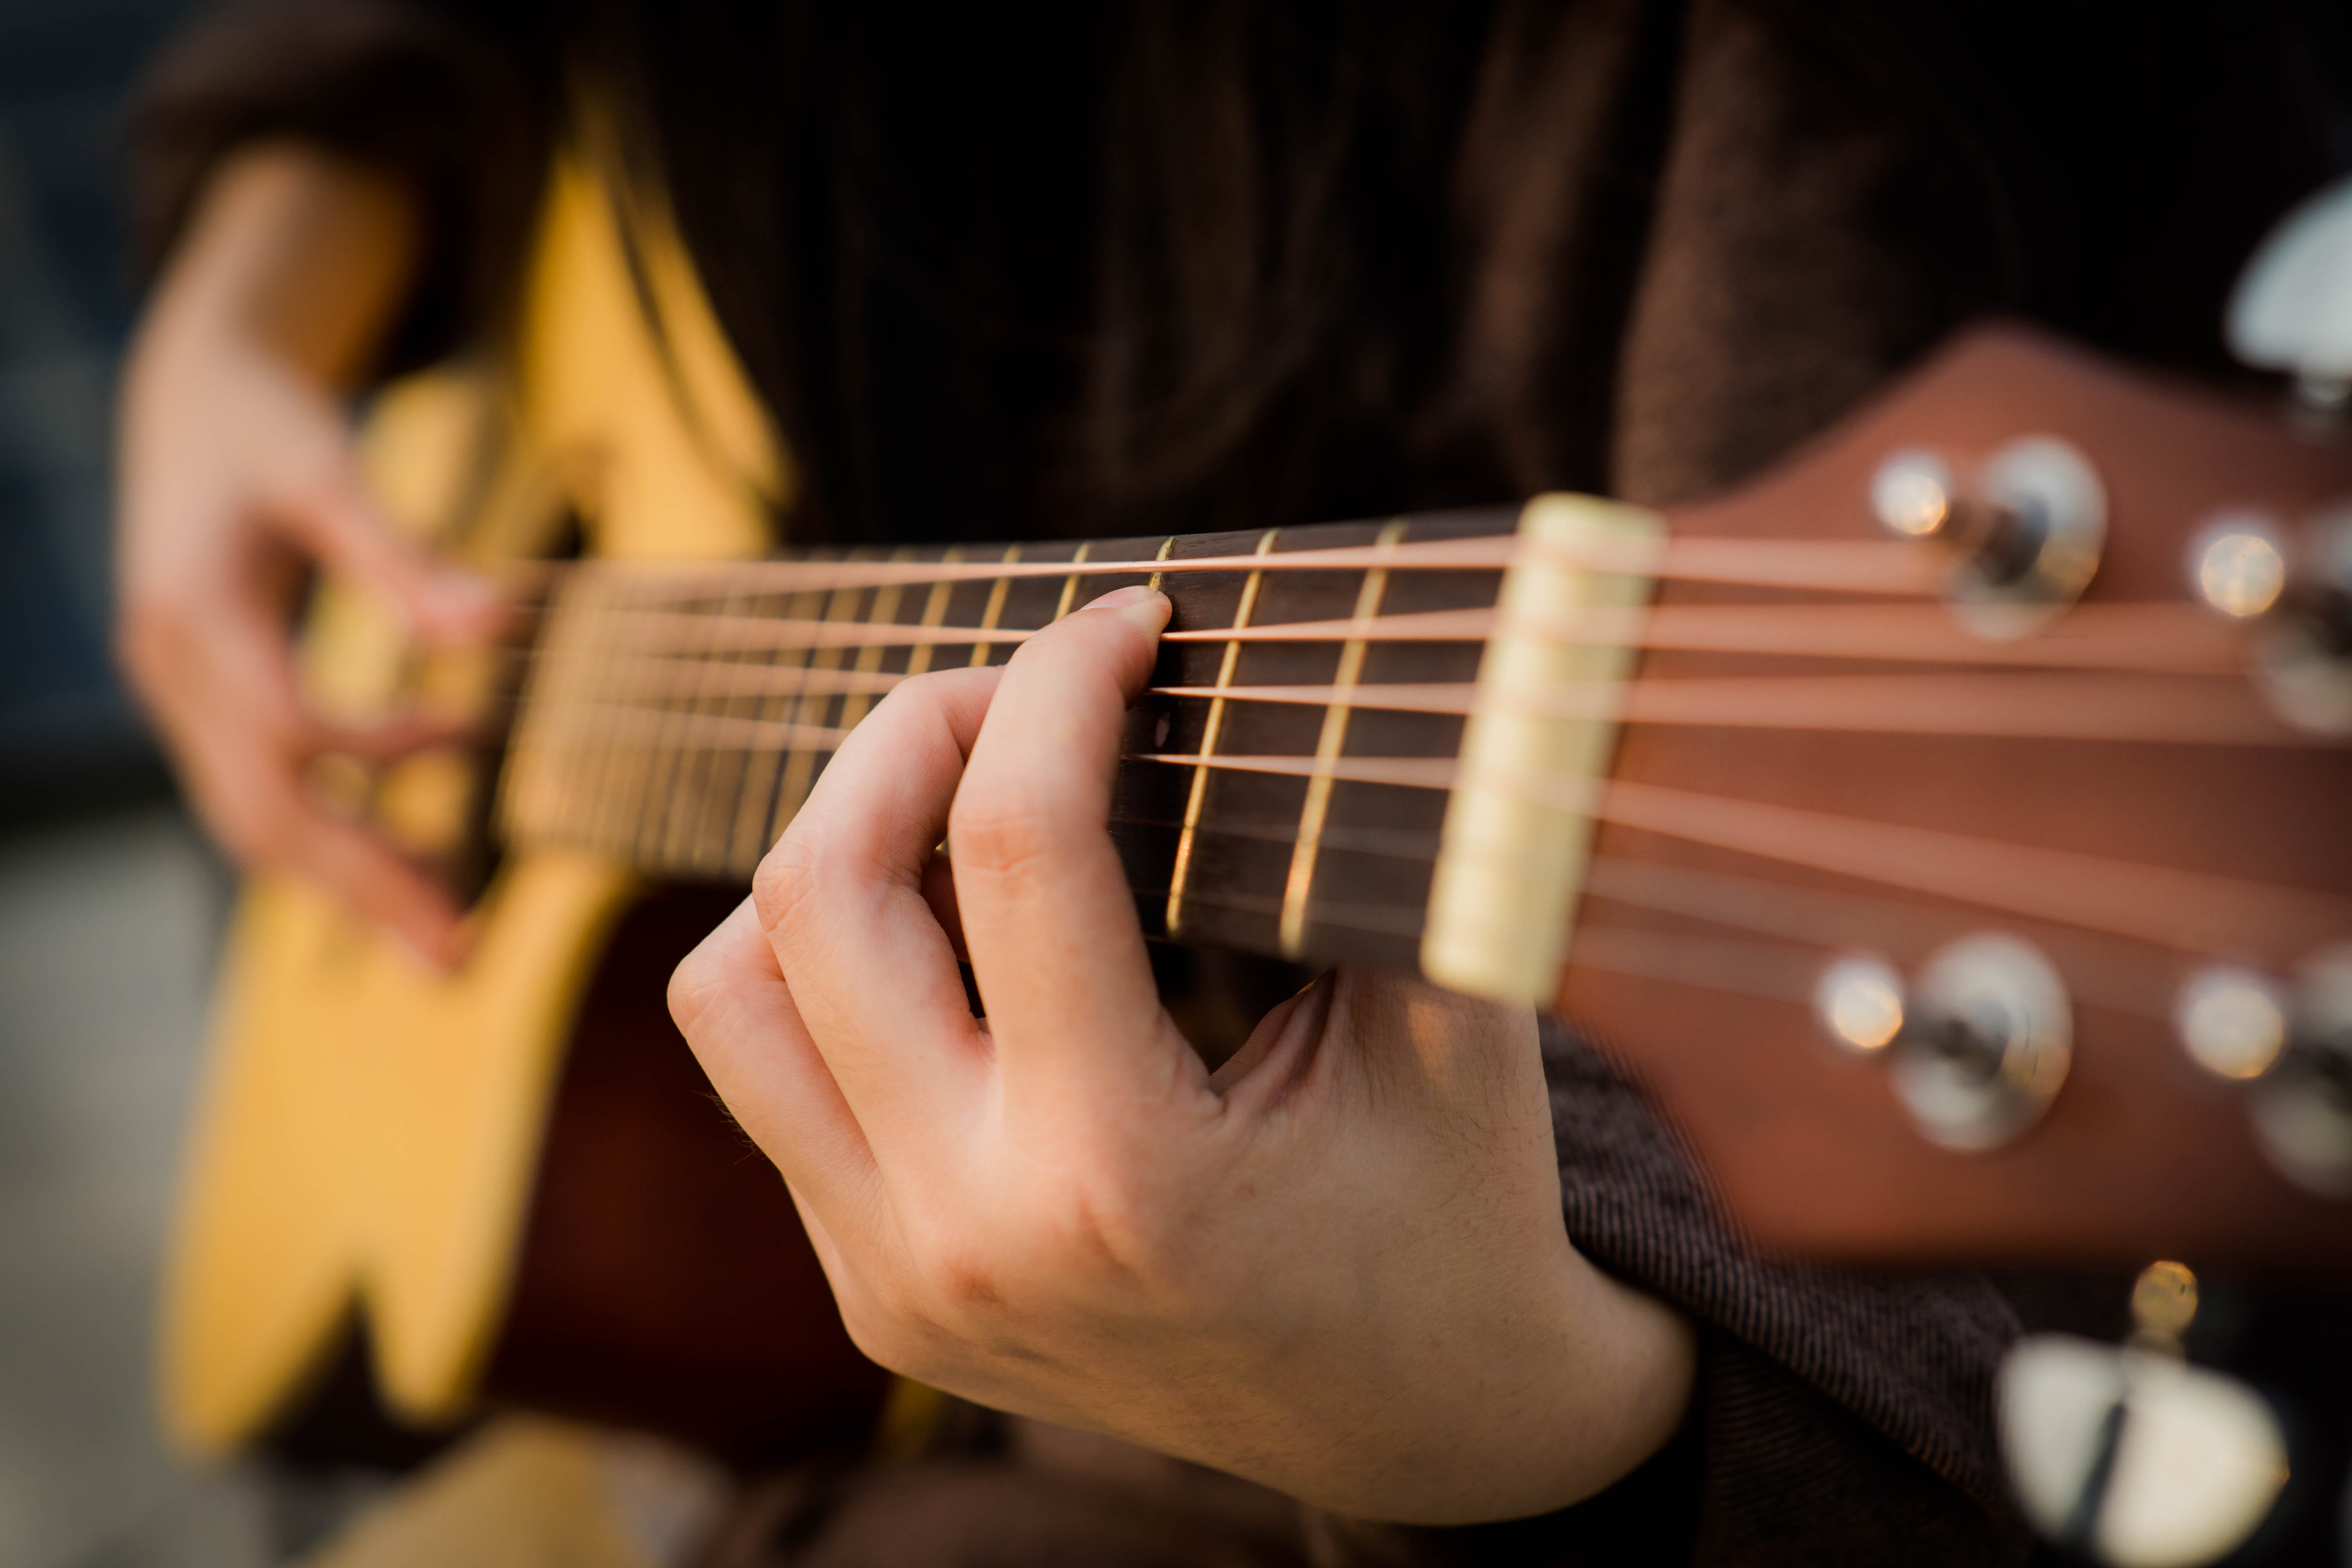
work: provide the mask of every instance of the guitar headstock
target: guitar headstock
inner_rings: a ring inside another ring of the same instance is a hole
[[[1665,578],[1627,705],[1558,1006],[1618,1052],[1659,1095],[1740,1219],[1765,1246],[1842,1260],[2145,1262],[2150,1256],[2291,1274],[2352,1272],[2352,454],[2275,412],[2159,383],[2022,330],[1999,326],[1961,337],[1883,400],[1737,494],[1668,514],[1674,541],[1821,540],[1824,563],[1880,560],[1873,546],[1909,540],[1919,580],[1846,592]]]

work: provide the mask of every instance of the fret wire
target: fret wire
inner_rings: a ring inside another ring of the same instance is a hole
[[[999,575],[994,579],[980,622],[975,629],[983,633],[994,633],[998,628],[1012,582],[1011,575]],[[972,668],[982,667],[989,662],[991,645],[984,641],[975,642],[969,664]],[[1022,547],[1016,544],[1007,548],[1000,564],[1009,567],[1018,562]]]
[[[573,651],[571,656],[527,664],[516,688],[520,716],[512,746],[513,763],[499,780],[499,816],[509,836],[521,838],[580,829],[582,770],[566,766],[560,726],[563,702],[581,678],[583,660]],[[572,605],[555,605],[540,619],[539,636],[551,649],[571,652],[578,613]]]
[[[1300,836],[1293,855],[1284,892],[1278,939],[1284,956],[1296,958],[1303,952],[1308,904],[1319,853],[1320,835],[1336,782],[1327,766],[1338,759],[1345,741],[1349,710],[1343,700],[1326,706],[1316,752],[1317,773],[1309,777],[1300,816]],[[1366,624],[1376,615],[1389,579],[1385,568],[1367,569],[1360,591],[1353,620]],[[1343,644],[1334,684],[1343,690],[1357,684],[1365,658],[1367,644],[1357,637]],[[1383,526],[1375,548],[1392,547],[1402,537],[1408,525],[1402,519]]]
[[[1165,928],[1172,935],[1181,930],[1184,895],[1193,854],[1196,833],[1211,774],[1209,768],[1195,768],[1189,786],[1185,812],[1174,856],[1164,918]],[[1247,626],[1265,577],[1261,571],[1253,571],[1245,580],[1232,626],[1235,630]],[[1213,756],[1224,712],[1223,697],[1212,697],[1199,752],[1203,758]],[[1229,686],[1235,671],[1242,645],[1237,641],[1226,642],[1214,684],[1218,691]],[[1269,529],[1263,533],[1254,553],[1261,557],[1271,552],[1279,531]]]
[[[641,804],[642,779],[650,753],[643,747],[610,745],[600,773],[596,807],[598,843],[609,852],[627,859],[633,847],[628,829]],[[604,613],[608,627],[633,610],[626,608],[642,590],[621,583]],[[599,674],[609,670],[623,653],[624,640],[608,630],[599,639],[596,668]]]
[[[758,792],[754,781],[761,778],[761,756],[753,751],[739,752],[726,788],[713,790],[704,808],[705,828],[701,840],[704,868],[723,874],[741,872],[745,868],[741,854],[746,802]],[[743,666],[733,660],[713,661],[712,682],[727,691],[730,699],[748,694],[751,699],[750,714],[735,714],[730,701],[726,711],[732,717],[756,721],[768,706],[768,694],[755,689],[746,693],[742,682],[735,678]],[[782,658],[781,650],[770,649],[757,668],[774,668]],[[766,595],[753,598],[755,606]]]
[[[764,775],[763,787],[749,792],[739,804],[733,858],[739,862],[761,858],[782,832],[780,804],[784,798],[785,757],[781,751],[771,751],[761,756]],[[824,598],[821,591],[806,590],[790,600],[790,612],[795,616],[818,614]],[[779,722],[797,706],[790,697],[780,697],[763,707],[763,712]],[[787,668],[807,669],[813,648],[792,649],[798,657],[785,665]]]
[[[612,585],[585,576],[568,579],[572,591],[566,616],[577,647],[576,679],[553,709],[550,728],[561,745],[554,754],[558,764],[577,767],[580,781],[578,829],[584,843],[609,851],[604,836],[610,775],[619,764],[614,747],[596,743],[581,711],[585,695],[593,692],[616,651],[606,629],[605,604],[613,596]]]
[[[749,759],[743,752],[704,745],[688,747],[672,778],[671,798],[665,804],[662,850],[666,864],[707,870],[700,847],[709,834],[712,816],[710,799],[722,756],[733,758],[739,767]],[[689,699],[694,714],[725,716],[726,694],[715,690],[712,672],[719,661],[715,658],[703,660],[703,673]],[[748,597],[738,591],[721,599],[719,615],[732,617]]]
[[[778,790],[777,822],[770,842],[803,804],[814,781],[819,749],[788,742],[782,781]],[[852,586],[833,591],[825,619],[830,624],[856,624],[863,588]],[[830,701],[829,695],[803,695],[794,700],[793,720],[796,728],[812,727],[811,721],[821,716]],[[842,651],[837,647],[825,647],[811,656],[808,668],[826,673],[837,668]]]
[[[680,737],[690,715],[690,708],[665,708],[663,722],[648,736],[641,794],[628,839],[631,858],[644,864],[659,864],[663,860],[677,776],[686,759]],[[705,611],[698,617],[707,627],[708,646],[698,650],[706,661],[718,651],[715,628],[725,624],[728,617]]]
[[[845,730],[854,728],[872,708],[874,686],[859,688],[845,686],[840,727]],[[895,623],[903,595],[903,584],[892,583],[877,589],[866,619],[872,624]],[[868,682],[878,679],[885,648],[877,643],[860,649],[852,672]],[[903,560],[910,553],[904,546],[892,552],[891,560]],[[889,678],[893,685],[898,678]]]
[[[1082,574],[1074,571],[1066,577],[1056,605],[1053,619],[1057,621],[1065,617],[1071,612]],[[1072,558],[1072,565],[1082,565],[1089,560],[1093,541],[1079,543]]]
[[[1163,563],[1169,561],[1178,542],[1178,536],[1171,535],[1164,539],[1154,557],[1155,562]],[[1163,565],[1161,569],[1153,571],[1147,581],[1147,590],[1156,593],[1160,591],[1166,571]]]
[[[942,578],[933,584],[919,625],[920,630],[933,634],[940,630],[953,589],[953,580]],[[911,639],[912,645],[906,674],[909,677],[928,672],[932,656],[932,642],[922,639]],[[961,561],[961,550],[951,547],[942,556],[942,564]]]

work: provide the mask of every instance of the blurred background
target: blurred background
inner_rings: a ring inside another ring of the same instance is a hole
[[[169,1184],[175,1168],[227,879],[184,816],[107,659],[110,406],[116,367],[134,307],[118,189],[124,100],[142,61],[200,0],[0,0],[0,1563],[11,1568],[239,1568],[272,1561],[289,1544],[287,1500],[252,1476],[199,1470],[173,1458],[153,1432],[149,1390],[152,1301]]]

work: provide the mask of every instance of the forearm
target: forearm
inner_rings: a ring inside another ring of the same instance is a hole
[[[145,366],[191,347],[227,345],[267,354],[321,388],[345,389],[366,374],[404,303],[418,261],[422,230],[415,200],[402,182],[295,142],[257,142],[227,159],[213,174],[150,301],[133,353],[130,389],[135,399]]]

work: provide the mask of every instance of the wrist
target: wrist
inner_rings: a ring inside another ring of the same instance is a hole
[[[263,360],[328,393],[348,387],[364,375],[406,294],[421,239],[413,197],[399,182],[296,142],[261,142],[228,157],[210,179],[185,235],[166,262],[141,327],[132,366],[240,354]]]

